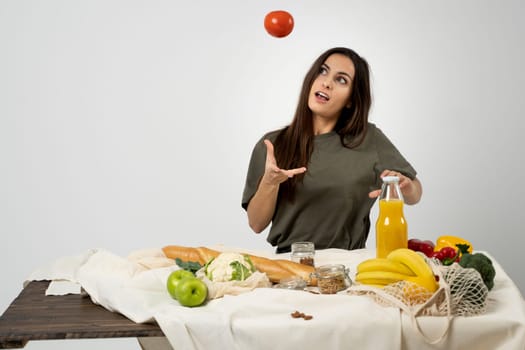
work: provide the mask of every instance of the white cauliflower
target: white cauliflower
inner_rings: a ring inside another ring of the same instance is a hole
[[[208,279],[215,282],[224,282],[236,280],[242,281],[248,278],[256,269],[248,256],[232,252],[225,252],[220,254],[215,258],[209,261],[204,267],[204,272]]]

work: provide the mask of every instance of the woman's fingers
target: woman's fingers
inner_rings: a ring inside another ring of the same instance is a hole
[[[291,178],[296,175],[306,172],[306,168],[304,167],[300,167],[302,168],[298,168],[287,170],[283,170],[282,172],[289,178]]]
[[[271,183],[283,183],[286,179],[291,178],[306,171],[306,167],[284,170],[286,169],[280,169],[277,165],[274,153],[274,147],[270,140],[266,139],[264,141],[267,149],[266,160],[266,173],[269,175]]]
[[[279,169],[277,166],[268,168],[264,177],[269,184],[280,184],[288,179],[293,177],[306,171],[305,167],[287,170]]]
[[[291,178],[306,171],[305,167],[287,170],[281,169],[275,167],[271,169],[269,174],[272,180],[278,183],[281,183],[285,181],[289,178]]]
[[[397,176],[399,179],[399,187],[401,190],[403,194],[403,196],[410,195],[414,188],[412,179],[402,174],[402,173],[387,169],[382,172],[381,177],[388,176]]]
[[[266,162],[269,163],[276,165],[276,162],[274,152],[274,148],[272,142],[267,139],[265,139],[264,142],[266,146],[267,151],[266,158]]]
[[[377,198],[381,193],[381,189],[377,189],[379,190],[376,190],[369,192],[369,198]]]
[[[409,181],[411,180],[400,173],[392,170],[386,169],[381,173],[380,177],[382,178],[388,176],[397,176],[399,179],[399,183],[400,189],[401,189],[406,186],[408,180]],[[381,189],[377,189],[370,192],[369,193],[369,198],[375,198],[379,197],[381,193]]]
[[[410,184],[411,180],[410,179],[399,172],[394,171],[390,170],[387,169],[382,172],[381,177],[390,176],[397,176],[399,179],[399,184],[400,188],[402,188]]]
[[[401,174],[392,170],[386,169],[381,173],[381,177],[390,176],[398,176],[398,178]]]

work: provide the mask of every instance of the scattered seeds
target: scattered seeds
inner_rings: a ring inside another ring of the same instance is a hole
[[[305,320],[310,320],[314,317],[312,315],[308,315],[303,313],[296,310],[297,311],[292,312],[291,315],[292,318],[303,318]]]

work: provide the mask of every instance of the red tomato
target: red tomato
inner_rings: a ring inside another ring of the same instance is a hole
[[[439,251],[437,252],[433,252],[432,257],[433,257],[441,261],[445,258],[444,257],[443,252]]]
[[[448,258],[455,258],[457,253],[455,249],[451,247],[444,247],[440,249],[440,251],[443,255],[445,259]]]
[[[269,12],[265,17],[264,22],[264,26],[267,32],[272,36],[280,38],[285,37],[291,33],[293,29],[294,25],[294,21],[292,15],[285,11],[280,10]]]

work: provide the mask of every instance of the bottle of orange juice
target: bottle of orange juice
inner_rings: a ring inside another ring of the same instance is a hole
[[[379,198],[379,212],[376,224],[376,257],[385,259],[389,252],[398,248],[407,248],[408,237],[407,224],[404,217],[403,210],[404,201],[399,186],[399,178],[395,176],[387,176],[383,178],[381,194]]]

